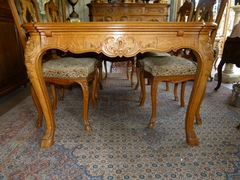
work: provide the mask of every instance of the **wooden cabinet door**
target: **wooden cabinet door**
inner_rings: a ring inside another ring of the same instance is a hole
[[[8,4],[6,0],[0,0],[0,56],[0,97],[1,97],[15,90],[21,86],[23,85],[26,86],[28,81],[28,80],[24,63],[24,58],[22,48],[20,43],[20,39],[18,39],[18,36],[14,21],[10,10]]]

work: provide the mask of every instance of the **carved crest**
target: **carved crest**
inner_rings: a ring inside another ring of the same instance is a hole
[[[131,37],[125,37],[127,38],[120,37],[116,39],[117,38],[112,37],[108,37],[103,43],[103,51],[107,54],[116,56],[120,56],[120,57],[124,56],[128,56],[136,54],[136,53],[139,48],[139,46],[135,39]]]

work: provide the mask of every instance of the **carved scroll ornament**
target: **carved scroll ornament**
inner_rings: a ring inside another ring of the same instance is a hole
[[[121,37],[117,38],[113,37],[108,37],[103,43],[103,51],[107,54],[111,56],[118,56],[122,57],[123,56],[129,56],[134,55],[138,52],[139,46],[138,42],[132,37],[125,37],[127,38]]]
[[[30,37],[29,37],[27,42],[26,44],[25,57],[25,61],[30,63],[33,64],[34,64],[34,60],[31,61],[31,58],[35,56],[36,52],[36,43],[34,39]]]

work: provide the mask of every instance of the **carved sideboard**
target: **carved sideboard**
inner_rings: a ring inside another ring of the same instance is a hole
[[[89,9],[89,20],[92,21],[152,21],[161,22],[168,21],[169,11],[170,4],[150,3],[89,3],[87,5]]]

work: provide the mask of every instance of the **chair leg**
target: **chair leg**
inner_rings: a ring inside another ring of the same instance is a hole
[[[103,89],[102,82],[102,78],[103,80],[102,75],[102,65],[100,65],[99,69],[98,67],[99,71],[99,74],[98,83],[101,90]]]
[[[127,63],[127,67],[126,74],[128,80],[130,80],[129,76],[129,72],[130,62],[128,59]]]
[[[105,75],[104,79],[107,79],[108,74],[107,69],[107,62],[108,61],[104,60],[104,65],[105,71]]]
[[[87,132],[91,131],[91,127],[88,119],[88,115],[89,99],[89,84],[87,80],[86,80],[82,83],[80,83],[81,87],[82,87],[83,99],[83,118],[84,116],[85,129]]]
[[[181,90],[181,98],[180,96],[181,100],[181,107],[184,107],[185,105],[184,97],[185,97],[186,81],[184,81],[183,83],[182,81]]]
[[[97,100],[96,100],[98,97],[97,89],[98,77],[98,72],[99,71],[95,70],[94,79],[93,78],[92,89],[92,100],[94,108],[97,108],[98,107]]]
[[[174,83],[174,95],[175,101],[179,101],[178,95],[177,92],[178,87],[178,83]]]
[[[155,121],[156,117],[156,110],[157,102],[156,104],[157,98],[157,94],[158,86],[159,82],[156,82],[153,78],[153,81],[151,87],[151,93],[152,109],[152,113],[150,121],[148,126],[150,129],[154,128]]]
[[[146,98],[146,86],[145,82],[144,71],[142,70],[140,71],[139,69],[140,73],[139,71],[140,75],[140,83],[141,87],[140,100],[140,106],[144,106],[144,105]]]
[[[139,67],[136,67],[136,71],[137,81],[135,88],[135,90],[138,90],[140,78],[140,71]]]
[[[131,61],[132,62],[132,66],[131,77],[130,82],[131,80],[131,86],[135,85],[133,83],[133,77],[135,69],[135,65],[134,61],[135,60]]]
[[[65,92],[64,90],[64,86],[61,85],[60,87],[61,93],[59,100],[63,101],[64,96]],[[72,90],[72,86],[70,86],[69,89]]]
[[[169,89],[169,82],[166,82],[166,91],[169,91],[170,87]]]
[[[54,84],[50,83],[50,87],[52,94],[52,95],[53,100],[52,107],[54,111],[57,107],[57,99],[56,92],[56,88]],[[62,94],[62,86],[61,88],[61,96]]]
[[[37,97],[34,89],[32,85],[31,86],[30,91],[31,89],[31,95],[34,103],[36,107],[38,113],[38,117],[36,123],[36,127],[38,128],[42,127],[43,113],[40,103]]]

